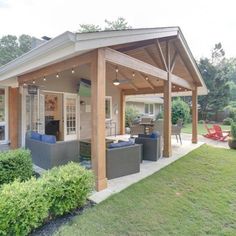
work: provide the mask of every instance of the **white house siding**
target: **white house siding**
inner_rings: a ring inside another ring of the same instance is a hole
[[[133,106],[138,110],[140,114],[144,115],[144,116],[148,114],[145,114],[145,103],[141,102],[135,102],[127,101],[126,104],[126,106]],[[151,117],[156,118],[156,116],[160,113],[162,106],[162,104],[155,104],[154,116],[153,114]]]

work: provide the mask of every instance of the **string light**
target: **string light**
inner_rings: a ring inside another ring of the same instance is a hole
[[[59,78],[59,73],[57,73],[56,76],[56,78]]]
[[[35,80],[33,80],[33,84],[35,84]]]
[[[71,73],[74,74],[75,72],[73,67]]]
[[[46,77],[44,75],[43,80],[44,81],[46,81]]]
[[[133,78],[133,80],[135,76],[135,72],[132,73]]]
[[[145,79],[146,81],[150,79],[146,76]]]

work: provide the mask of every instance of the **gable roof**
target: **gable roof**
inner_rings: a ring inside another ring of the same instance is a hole
[[[17,76],[24,74],[67,59],[101,47],[115,46],[116,45],[141,41],[152,39],[172,37],[176,36],[181,44],[183,49],[188,56],[190,64],[202,85],[203,93],[207,93],[207,89],[199,71],[196,63],[183,35],[179,27],[162,27],[158,28],[133,29],[114,31],[106,31],[83,33],[73,33],[68,31],[42,44],[23,55],[1,67],[0,68],[0,78],[1,84],[9,84],[17,83]]]

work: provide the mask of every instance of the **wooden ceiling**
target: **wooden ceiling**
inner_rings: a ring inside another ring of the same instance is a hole
[[[171,69],[172,73],[182,78],[187,81],[195,83],[197,82],[191,71],[190,65],[186,63],[186,56],[181,49],[177,46],[178,38],[163,38],[158,41],[156,40],[149,40],[143,41],[136,43],[132,43],[115,46],[111,48],[147,63],[166,71],[167,67],[165,63],[166,59],[166,54],[167,40],[169,41],[170,55],[170,61],[173,66]],[[117,86],[124,91],[128,89],[135,90],[137,94],[141,90],[145,91],[153,90],[154,94],[157,91],[161,92],[163,88],[164,81],[158,78],[152,76],[148,76],[137,71],[133,71],[125,67],[117,66],[119,70],[118,75],[118,79],[122,82]],[[107,77],[115,79],[116,77],[116,65],[112,65],[111,63],[107,63]],[[173,84],[172,89],[173,92],[184,91],[189,91],[186,88]]]

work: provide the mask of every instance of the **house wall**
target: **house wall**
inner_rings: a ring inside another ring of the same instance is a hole
[[[56,78],[56,75],[48,76],[46,81],[43,81],[43,78],[36,81],[36,85],[38,85],[40,90],[47,92],[55,92],[74,93],[78,93],[78,85],[80,78],[90,79],[90,69],[88,66],[84,66],[77,69],[73,75],[72,75],[71,71],[66,71],[59,73],[60,78]],[[84,97],[80,96],[80,110],[79,119],[80,139],[92,138],[91,137],[91,97]],[[106,85],[106,96],[112,96],[112,121],[116,122],[116,130],[116,134],[118,134],[120,129],[119,121],[120,103],[120,90],[112,84],[112,79],[111,81],[108,77]],[[19,134],[19,143],[22,143],[22,131],[21,120],[19,120],[20,124],[19,129],[20,129]],[[110,136],[110,129],[106,129],[106,134]],[[112,135],[115,135],[115,130],[112,128]]]
[[[129,106],[133,106],[138,110],[141,115],[148,115],[144,113],[145,111],[145,103],[139,102],[133,102],[129,101],[125,103],[127,104],[125,105]],[[157,115],[161,112],[162,106],[162,104],[155,104],[155,108],[154,115],[150,115],[151,117],[156,118],[156,114]]]

